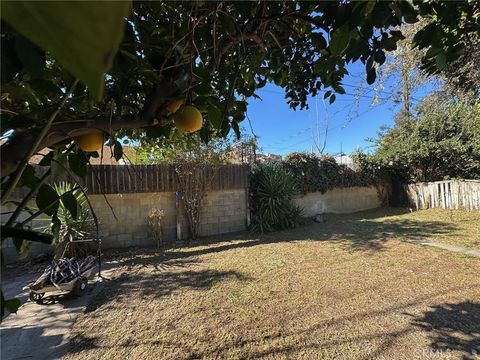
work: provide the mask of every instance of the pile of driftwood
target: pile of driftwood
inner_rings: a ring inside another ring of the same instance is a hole
[[[44,272],[30,288],[32,290],[39,290],[47,286],[52,285],[60,289],[58,285],[74,280],[95,266],[96,260],[92,255],[85,258],[78,260],[74,258],[69,259],[65,258],[62,258],[57,261],[52,260],[51,265],[47,267]]]

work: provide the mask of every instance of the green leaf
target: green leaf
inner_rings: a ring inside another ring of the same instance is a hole
[[[202,79],[204,83],[205,82],[210,82],[211,80],[210,72],[209,71],[203,64],[199,64],[193,71],[195,75]]]
[[[446,64],[446,55],[444,51],[442,51],[435,56],[435,60],[436,66],[438,70],[443,70]]]
[[[332,94],[329,100],[329,103],[332,104],[336,99],[336,95],[334,94]]]
[[[66,175],[68,167],[68,163],[67,156],[66,154],[60,151],[56,151],[54,155],[53,156],[52,160],[50,167],[52,174],[55,177],[61,177]]]
[[[327,43],[324,37],[321,33],[317,32],[318,33],[312,33],[311,36],[313,45],[318,49],[325,49],[327,45]]]
[[[247,109],[247,102],[245,101],[237,101],[236,103],[236,107],[239,112],[245,113]]]
[[[381,41],[379,45],[383,48],[388,51],[393,51],[397,49],[397,40],[399,40],[395,37],[386,37]]]
[[[14,241],[15,247],[16,245],[18,255],[20,260],[25,260],[27,257],[32,244],[31,241],[15,238]]]
[[[374,60],[372,56],[369,56],[369,57],[366,62],[366,67],[367,71],[370,70],[373,66],[373,60]]]
[[[385,63],[386,59],[385,53],[381,50],[377,50],[374,54],[374,58],[375,62],[376,62],[381,65],[384,63]]]
[[[193,89],[196,94],[201,95],[207,95],[211,93],[212,92],[212,88],[209,83],[202,82],[194,87]]]
[[[114,144],[113,153],[115,160],[118,161],[123,157],[123,148],[121,144],[117,139]]]
[[[364,7],[364,11],[363,12],[364,16],[368,16],[373,10],[376,4],[376,1],[374,0],[370,0],[368,1],[363,3]]]
[[[43,70],[45,63],[45,54],[36,46],[30,41],[24,37],[19,35],[15,39],[15,47],[16,53],[18,57],[23,65],[34,78],[38,78],[42,76]]]
[[[391,32],[390,30],[390,35],[395,38],[399,40],[401,40],[405,39],[405,37],[401,31],[393,30]]]
[[[61,226],[61,222],[58,217],[56,213],[51,219],[51,228],[52,234],[53,234],[57,237],[58,237]]]
[[[344,88],[340,85],[336,85],[338,86],[334,86],[334,89],[336,93],[341,94],[345,94],[346,92]]]
[[[11,298],[13,299],[6,300],[4,304],[5,304],[5,308],[8,309],[10,313],[16,313],[18,309],[21,305],[21,301],[20,300],[16,298]]]
[[[349,44],[351,36],[350,32],[347,25],[344,25],[334,31],[331,37],[330,44],[330,48],[331,54],[335,56],[339,56],[343,54],[346,50]]]
[[[93,2],[81,1],[53,1],[49,2],[37,1],[16,1],[14,2],[2,2],[2,18],[15,28],[19,32],[43,49],[47,51],[74,75],[88,86],[98,100],[102,97],[104,85],[104,73],[108,71],[123,35],[125,20],[130,8],[130,1]]]
[[[374,67],[373,67],[369,69],[367,73],[367,79],[366,79],[368,84],[370,85],[374,83],[376,79],[376,71]]]
[[[29,103],[39,105],[39,99],[34,93],[31,87],[27,83],[19,84],[14,83],[8,84],[2,84],[2,92],[9,93],[10,96],[15,98],[29,102]]]
[[[235,5],[236,10],[244,17],[247,18],[251,16],[252,10],[252,5],[254,5],[254,3],[253,2],[245,1],[239,1],[234,3]]]
[[[36,198],[36,203],[39,209],[48,215],[52,216],[57,210],[59,205],[58,201],[59,197],[56,191],[49,185],[43,184],[39,189]]]
[[[50,166],[51,164],[54,153],[54,151],[51,151],[43,157],[38,164],[40,166]]]
[[[326,92],[325,91],[324,98],[325,99],[331,95],[332,93],[332,91],[330,90]]]
[[[174,127],[172,125],[160,126],[159,126],[155,125],[157,126],[152,126],[145,128],[145,132],[147,137],[152,139],[159,138],[168,137],[170,136],[172,132]]]
[[[23,172],[18,185],[19,187],[23,186],[27,186],[31,189],[35,187],[38,183],[39,179],[35,174],[35,170],[32,165],[28,164]]]
[[[425,54],[425,58],[428,59],[435,57],[438,53],[439,54],[442,50],[443,49],[432,46],[431,46]]]
[[[220,129],[220,128],[222,124],[221,114],[220,110],[216,107],[214,106],[210,106],[208,110],[208,117],[209,121],[213,126],[216,129]]]
[[[83,152],[80,151],[76,153],[70,153],[68,156],[68,163],[71,170],[77,175],[82,178],[86,177],[87,170],[86,166],[88,162],[87,158]]]
[[[65,208],[69,211],[72,216],[73,220],[77,219],[78,213],[78,206],[76,198],[73,193],[66,193],[62,195],[61,200],[61,201]]]
[[[14,47],[14,40],[1,36],[1,50],[0,54],[1,60],[0,62],[1,66],[1,72],[2,84],[5,84],[11,81],[20,70],[22,65],[16,54]]]

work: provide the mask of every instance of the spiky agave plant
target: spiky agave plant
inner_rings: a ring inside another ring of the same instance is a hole
[[[293,197],[298,194],[298,187],[294,176],[288,171],[277,165],[260,165],[252,174],[250,184],[250,202],[252,214],[252,221],[251,230],[263,232],[277,229],[290,228],[294,227],[298,224],[302,214],[302,209],[297,206],[293,203]]]
[[[53,231],[51,226],[46,227],[44,230],[54,234],[55,257],[58,258],[62,255],[68,242],[75,240],[86,239],[92,236],[95,226],[93,217],[89,210],[86,197],[80,189],[75,190],[75,185],[68,182],[61,182],[52,186],[60,197],[69,191],[75,198],[77,203],[78,209],[76,213],[76,217],[73,217],[71,212],[62,200],[60,200],[57,215],[60,226],[55,227]],[[83,249],[77,244],[70,246],[68,253],[64,256],[71,257],[77,257]]]

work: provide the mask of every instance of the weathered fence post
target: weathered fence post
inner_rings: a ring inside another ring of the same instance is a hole
[[[418,209],[424,209],[440,207],[447,209],[457,209],[462,208],[469,211],[480,210],[480,180],[452,180],[448,181],[442,181],[426,183],[416,183],[407,185],[407,194],[411,203]]]

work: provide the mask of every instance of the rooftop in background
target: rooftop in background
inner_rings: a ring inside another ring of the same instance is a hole
[[[350,156],[344,155],[336,155],[338,156],[334,156],[334,158],[337,163],[341,165],[345,165],[350,168],[353,168],[353,160]]]
[[[257,161],[260,163],[270,163],[283,160],[282,159],[282,156],[277,154],[267,153],[263,154],[258,154],[257,157]]]
[[[104,145],[102,149],[97,152],[101,155],[97,158],[91,157],[90,160],[91,165],[124,165],[129,164],[128,160],[122,158],[117,162],[113,155],[113,149],[108,146]],[[50,152],[50,148],[45,148],[37,152],[37,155],[32,156],[29,161],[30,164],[37,164],[41,161],[44,156]],[[130,148],[130,147],[124,145],[123,148],[124,152],[127,153],[127,158]]]

